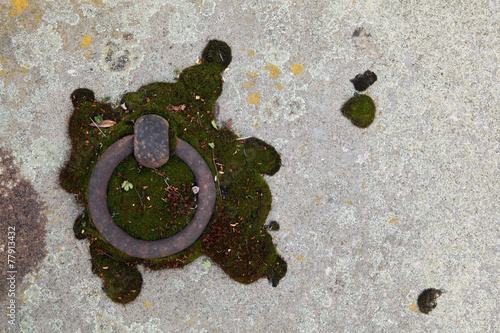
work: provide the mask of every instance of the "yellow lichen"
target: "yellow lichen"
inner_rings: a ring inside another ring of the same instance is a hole
[[[16,16],[22,14],[29,4],[29,1],[27,0],[11,0],[11,5],[15,8],[11,9],[9,16],[10,15],[11,17]]]
[[[246,74],[246,76],[250,79],[258,76],[258,74],[250,71],[249,70]]]
[[[257,105],[260,101],[260,94],[259,92],[255,92],[257,93],[250,94],[247,102],[249,103],[247,104]]]
[[[83,36],[81,42],[81,47],[82,49],[86,49],[90,47],[90,44],[94,43],[92,36],[87,34],[88,35]]]
[[[388,223],[391,224],[397,224],[398,221],[397,218],[393,217],[395,218],[390,219]]]
[[[277,77],[283,73],[275,66],[271,63],[270,62],[268,66],[264,66],[264,70],[269,70],[269,77],[274,79],[277,78],[279,78]]]
[[[295,75],[299,75],[303,73],[304,69],[305,69],[303,65],[299,63],[293,63],[291,69],[292,73]]]
[[[244,88],[249,88],[255,86],[255,82],[249,81],[244,81],[246,82],[242,82],[244,83],[242,84]]]
[[[417,308],[417,305],[414,301],[409,307],[410,311],[416,312]]]
[[[276,84],[276,86],[278,90],[282,90],[283,88],[283,86],[279,84]]]
[[[90,0],[96,5],[100,5],[102,9],[103,8],[107,5],[101,1],[103,0]]]

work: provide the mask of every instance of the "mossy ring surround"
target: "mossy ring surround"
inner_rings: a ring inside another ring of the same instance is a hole
[[[164,239],[153,241],[147,241],[134,238],[115,224],[109,212],[107,204],[107,195],[108,183],[114,170],[123,159],[134,152],[134,135],[128,135],[116,142],[105,151],[94,167],[88,186],[88,203],[90,214],[99,233],[112,245],[119,250],[133,257],[148,259],[167,257],[185,249],[195,242],[202,234],[209,222],[215,206],[216,198],[215,184],[209,167],[199,153],[188,143],[178,138],[175,150],[175,155],[188,165],[195,177],[199,190],[197,197],[197,206],[193,218],[185,228],[173,236]],[[153,117],[149,119],[156,120],[154,117],[164,119],[155,115],[146,115],[142,117]],[[140,136],[142,132],[134,134]]]

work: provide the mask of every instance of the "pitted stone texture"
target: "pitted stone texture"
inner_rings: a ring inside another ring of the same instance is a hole
[[[169,158],[169,135],[168,137],[169,126],[168,121],[158,115],[150,114],[138,118],[134,127],[134,154],[137,161],[142,165],[151,168],[158,168],[165,164]]]

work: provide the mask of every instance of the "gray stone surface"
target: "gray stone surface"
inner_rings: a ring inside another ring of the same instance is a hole
[[[500,314],[499,155],[499,2],[495,0],[441,1],[308,1],[275,0],[235,1],[207,0],[128,1],[108,0],[84,1],[59,1],[1,0],[0,5],[0,145],[12,151],[22,176],[31,182],[46,205],[45,239],[48,256],[17,285],[16,330],[2,316],[1,327],[20,332],[483,332],[500,332]],[[251,285],[241,285],[229,279],[218,266],[204,267],[202,258],[181,270],[145,272],[143,290],[137,301],[124,307],[110,302],[101,289],[101,280],[91,273],[87,245],[73,237],[72,224],[80,210],[73,197],[58,187],[57,174],[68,155],[70,144],[65,128],[72,109],[70,94],[77,87],[91,88],[99,99],[109,96],[116,103],[123,93],[155,81],[173,81],[176,69],[193,65],[208,40],[215,38],[225,41],[233,48],[233,60],[225,76],[224,92],[220,99],[220,124],[232,118],[233,129],[243,136],[254,135],[271,143],[282,154],[283,168],[268,180],[274,199],[269,219],[280,221],[281,229],[273,233],[280,252],[288,263],[288,273],[276,289],[263,279]],[[378,105],[376,119],[368,129],[358,129],[339,113],[341,105],[355,92],[350,79],[369,68],[379,76],[377,82],[366,91]],[[427,288],[445,289],[435,309],[427,315],[419,313],[416,304],[419,293]],[[5,251],[7,221],[2,220],[1,252]]]

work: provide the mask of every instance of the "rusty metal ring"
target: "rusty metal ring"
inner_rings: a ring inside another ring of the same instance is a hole
[[[108,148],[100,158],[93,170],[88,189],[88,202],[90,214],[97,229],[104,238],[117,249],[133,257],[148,259],[167,257],[185,249],[195,242],[201,235],[209,222],[215,205],[216,197],[216,190],[212,174],[207,164],[198,152],[188,143],[178,138],[175,155],[189,166],[195,177],[199,189],[197,206],[194,217],[184,229],[170,237],[155,241],[147,241],[134,238],[115,224],[109,212],[107,204],[107,191],[109,179],[117,165],[126,157],[134,152],[133,141],[134,135],[129,135],[116,142]]]

